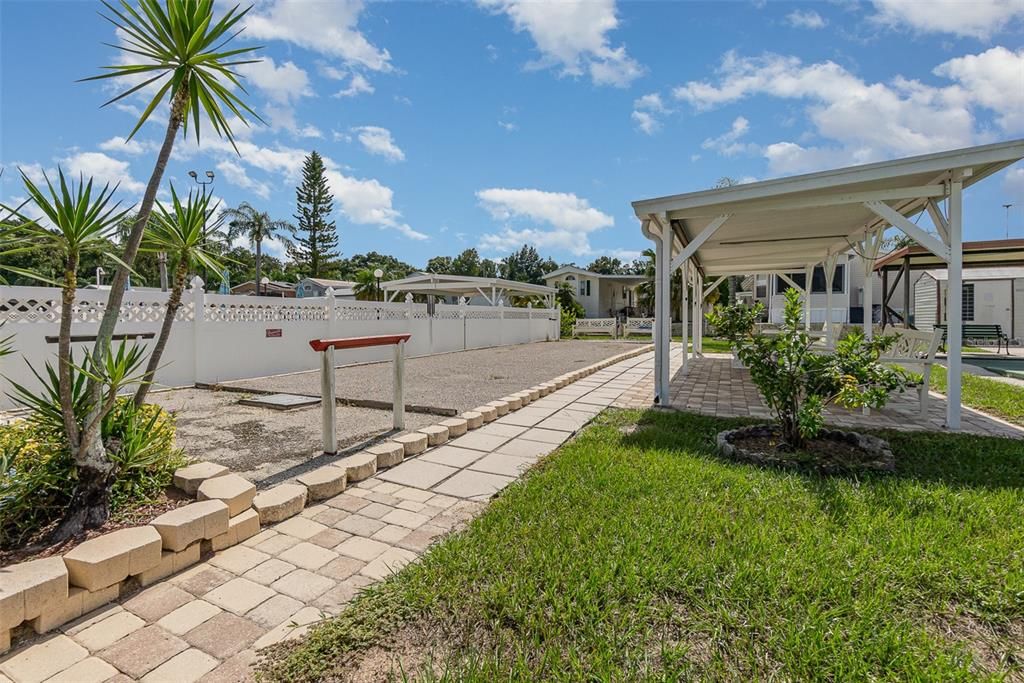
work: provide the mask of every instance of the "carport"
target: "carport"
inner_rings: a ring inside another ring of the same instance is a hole
[[[669,405],[670,373],[668,359],[671,339],[670,280],[678,269],[683,283],[683,373],[688,369],[687,317],[693,318],[694,353],[699,354],[703,323],[699,303],[725,276],[759,273],[778,275],[803,292],[785,273],[804,270],[808,287],[815,265],[823,266],[828,299],[839,256],[854,249],[866,274],[871,275],[886,229],[898,228],[948,267],[949,276],[949,338],[961,338],[963,190],[1024,158],[1024,139],[983,146],[826,171],[718,189],[635,201],[632,205],[644,235],[656,244],[655,403]],[[960,429],[961,350],[958,344],[951,344],[948,360],[947,428]],[[870,276],[865,279],[864,310],[871,310],[873,294]],[[926,212],[934,232],[917,225]],[[864,334],[872,336],[871,317],[865,315]],[[697,295],[689,298],[688,287]]]

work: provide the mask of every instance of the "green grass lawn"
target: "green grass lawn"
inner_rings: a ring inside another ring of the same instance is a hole
[[[962,404],[999,417],[1011,423],[1024,426],[1024,387],[1010,384],[970,374],[964,373],[962,377]],[[931,388],[936,391],[945,394],[948,386],[946,368],[940,365],[935,365],[932,372]]]
[[[993,680],[1020,675],[1024,646],[1024,457],[1020,442],[963,435],[888,434],[898,458],[898,474],[845,478],[823,478],[724,462],[711,454],[714,433],[739,422],[691,415],[609,410],[595,424],[503,493],[469,528],[440,542],[420,561],[362,595],[346,611],[267,664],[266,677],[281,680],[340,679],[371,660],[385,679],[389,657],[400,663],[393,675],[424,680],[826,680]]]

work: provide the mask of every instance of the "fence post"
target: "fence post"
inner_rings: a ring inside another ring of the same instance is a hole
[[[414,303],[414,297],[412,293],[407,293],[404,300],[407,307],[407,319],[408,323],[407,330],[410,334],[413,332],[415,304]]]
[[[202,347],[201,338],[205,317],[206,294],[204,290],[204,281],[197,275],[191,281],[191,289],[189,293],[193,304],[193,384],[204,380],[200,372],[200,351]]]
[[[468,299],[464,296],[459,298],[459,303],[460,309],[459,313],[463,326],[463,350],[468,349],[467,313]]]
[[[504,299],[498,299],[499,315],[499,345],[504,345],[505,335],[505,326],[504,322],[505,314]]]
[[[326,306],[326,338],[336,338],[335,323],[336,318],[335,309],[335,291],[332,287],[328,287],[325,291],[324,305]]]

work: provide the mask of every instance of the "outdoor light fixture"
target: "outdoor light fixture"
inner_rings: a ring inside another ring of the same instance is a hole
[[[382,295],[380,287],[380,283],[384,273],[382,269],[378,268],[374,270],[373,274],[376,279],[376,283],[377,293],[378,300],[382,300]]]

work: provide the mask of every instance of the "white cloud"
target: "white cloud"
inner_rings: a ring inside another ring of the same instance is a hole
[[[1014,71],[1019,75],[1024,67],[1024,50],[1015,53],[1003,48],[994,48],[984,53],[952,59],[936,68],[935,73],[955,81],[947,86],[935,86],[897,76],[887,83],[869,83],[831,61],[805,65],[798,57],[769,54],[751,58],[741,57],[734,52],[726,53],[718,70],[718,82],[692,81],[674,89],[673,96],[703,111],[758,95],[803,101],[815,136],[834,142],[820,145],[783,141],[764,146],[764,153],[776,173],[802,172],[836,164],[864,163],[894,156],[920,154],[978,144],[992,139],[991,126],[975,120],[981,109],[990,111],[1005,133],[1017,133],[1024,125],[1022,106],[1024,91],[1014,84]]]
[[[872,0],[877,13],[871,18],[877,23],[892,27],[903,27],[923,33],[937,32],[986,39],[991,35],[1004,29],[1013,22],[1024,18],[1024,0],[931,0],[924,2],[917,0]]]
[[[508,132],[514,132],[519,130],[519,127],[517,123],[506,121],[500,120],[496,123],[502,128]]]
[[[391,161],[402,161],[406,158],[404,152],[395,144],[391,133],[388,129],[376,126],[364,126],[351,129],[356,135],[358,140],[369,153],[383,157]]]
[[[827,25],[827,21],[814,10],[800,11],[802,10],[796,10],[787,15],[786,20],[790,25],[796,28],[817,29],[823,28]]]
[[[392,67],[388,51],[375,46],[358,30],[358,23],[365,4],[360,0],[336,0],[313,2],[306,0],[272,0],[263,4],[246,18],[246,36],[261,39],[277,39],[287,41],[329,57],[339,58],[349,65],[354,65],[375,71],[390,71]]]
[[[278,66],[271,57],[264,57],[259,61],[238,66],[237,70],[272,100],[282,104],[291,103],[302,97],[313,95],[308,76],[305,70],[297,66],[292,61],[287,61]]]
[[[577,255],[585,255],[591,253],[588,235],[597,230],[614,225],[614,218],[590,206],[588,201],[573,194],[526,189],[489,188],[476,193],[482,207],[495,219],[506,223],[500,232],[486,234],[481,237],[481,246],[492,251],[506,250],[528,242],[540,247],[561,249]],[[542,227],[516,227],[515,221],[525,221],[546,224]]]
[[[528,65],[532,68],[560,67],[562,75],[577,76],[588,74],[595,84],[625,87],[645,72],[644,67],[627,54],[625,46],[611,47],[608,34],[619,26],[614,0],[562,0],[558,2],[537,2],[533,0],[478,0],[479,5],[492,11],[505,14],[511,19],[515,31],[529,33],[541,55],[540,59]]]
[[[229,183],[252,192],[263,199],[269,199],[271,192],[271,187],[265,183],[254,180],[249,177],[245,169],[241,164],[234,160],[228,159],[223,159],[216,164],[219,174],[226,179]]]
[[[119,136],[115,136],[99,144],[98,146],[100,150],[117,153],[118,152],[131,155],[137,155],[148,152],[156,151],[159,147],[158,143],[151,141],[141,141],[137,139],[127,140],[123,137]]]
[[[715,150],[725,156],[733,156],[747,150],[757,151],[757,146],[744,143],[739,141],[750,131],[749,121],[744,116],[739,116],[732,123],[730,130],[717,137],[705,139],[702,144],[702,149]]]
[[[1006,171],[1003,181],[1003,190],[1013,199],[1024,200],[1024,166],[1018,165]],[[1020,206],[1020,209],[1024,210],[1024,206]]]
[[[631,117],[639,130],[648,135],[652,135],[661,129],[661,123],[657,115],[668,114],[671,110],[665,107],[660,94],[656,93],[649,93],[635,100],[634,107]]]
[[[425,234],[415,230],[401,220],[401,213],[393,207],[393,191],[375,179],[360,179],[346,176],[336,170],[329,170],[326,175],[333,194],[340,201],[342,213],[354,223],[375,225],[396,230],[407,238],[423,241],[429,237]]]
[[[101,152],[76,152],[62,159],[60,163],[66,174],[76,176],[80,174],[87,180],[91,177],[95,184],[102,185],[108,183],[112,186],[120,183],[120,191],[135,194],[143,193],[145,184],[134,179],[130,172],[130,166],[128,162],[113,158]]]
[[[42,164],[36,163],[24,163],[16,162],[12,165],[23,173],[37,186],[46,182],[46,175],[50,175],[51,182],[57,171],[53,169],[47,170],[43,168]],[[17,181],[21,184],[20,173]],[[4,176],[5,180],[9,176]]]
[[[362,74],[354,73],[351,77],[348,87],[342,89],[336,92],[333,96],[338,98],[355,97],[361,94],[372,94],[376,91],[374,87]]]

